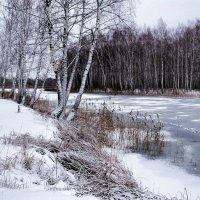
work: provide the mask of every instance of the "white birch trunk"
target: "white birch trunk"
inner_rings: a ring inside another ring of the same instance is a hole
[[[34,88],[32,93],[31,98],[30,106],[32,109],[36,101],[36,95],[38,86],[39,76],[41,69],[42,65],[42,61],[43,55],[41,50],[39,59],[38,63],[36,75]]]
[[[56,109],[51,114],[53,118],[58,118],[58,114],[62,108],[63,102],[63,100],[62,95],[63,97],[62,90],[61,77],[61,73],[60,66],[56,63],[55,56],[55,51],[53,41],[53,32],[52,15],[51,11],[52,9],[51,0],[46,0],[44,1],[45,5],[45,10],[47,18],[48,22],[47,20],[48,32],[49,38],[50,56],[50,61],[54,71],[56,79],[57,87],[58,101],[58,105]]]
[[[88,59],[84,73],[82,79],[80,88],[78,94],[76,98],[75,103],[72,109],[69,113],[67,119],[68,120],[73,120],[77,110],[80,104],[81,100],[85,87],[88,74],[91,67],[93,55],[96,44],[98,37],[100,25],[100,6],[97,0],[97,13],[96,18],[95,31],[94,31],[92,43],[91,42],[90,49]]]
[[[67,73],[68,65],[68,38],[69,20],[69,2],[66,0],[64,2],[64,10],[65,14],[64,19],[64,23],[63,42],[63,54],[61,62],[59,68],[59,73],[56,73],[57,81],[59,102],[57,107],[52,113],[52,117],[55,118],[59,118],[63,112],[65,108],[66,102],[66,97],[67,83],[67,79],[68,71]]]
[[[78,65],[80,54],[81,46],[83,35],[83,31],[85,20],[85,0],[83,0],[83,8],[82,17],[80,30],[79,35],[79,40],[77,50],[77,54],[75,59],[75,63],[74,63],[72,71],[70,77],[68,84],[67,90],[66,93],[66,99],[64,111],[66,108],[66,107],[69,97],[72,86],[72,85],[74,78],[76,70]]]

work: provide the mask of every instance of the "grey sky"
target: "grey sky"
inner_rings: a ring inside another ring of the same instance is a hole
[[[169,27],[174,27],[178,25],[180,23],[187,24],[189,20],[194,20],[198,18],[200,19],[200,0],[141,0],[137,0],[136,9],[136,23],[140,26],[144,26],[144,23],[145,24],[152,27],[153,26],[157,25],[157,23],[158,19],[162,17]]]

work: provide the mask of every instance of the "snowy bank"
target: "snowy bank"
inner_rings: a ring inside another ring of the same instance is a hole
[[[18,190],[0,189],[0,194],[1,200],[14,200],[12,199],[19,200],[45,200],[43,199],[52,200],[98,200],[98,199],[92,196],[89,196],[77,197],[73,195],[73,191],[47,191],[34,189]]]
[[[54,133],[58,132],[57,131],[56,125],[54,123],[52,119],[43,117],[33,110],[29,108],[22,106],[20,106],[20,113],[18,113],[18,104],[12,101],[0,99],[0,137],[5,136],[9,136],[11,132],[12,133],[19,134],[24,134],[28,133],[29,134],[33,137],[37,137],[41,135],[46,139],[50,139],[54,137]]]
[[[34,145],[28,147],[25,143],[27,138],[22,134],[30,134],[26,136],[32,138],[39,142],[39,136],[43,136],[46,142],[48,143],[49,139],[54,139],[58,131],[53,119],[41,116],[40,114],[33,110],[24,106],[20,106],[20,111],[18,114],[18,104],[12,101],[0,99],[0,200],[9,200],[13,199],[18,200],[41,200],[45,199],[52,200],[99,200],[95,197],[91,196],[85,196],[77,197],[76,193],[71,184],[76,181],[76,180],[72,173],[66,170],[57,162],[55,158],[48,150],[39,148]],[[15,144],[12,142],[19,136],[23,140]],[[51,181],[55,179],[55,183]]]

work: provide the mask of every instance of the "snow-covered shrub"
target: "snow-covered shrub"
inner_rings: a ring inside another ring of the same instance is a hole
[[[130,171],[124,168],[115,156],[109,154],[104,150],[102,148],[101,140],[99,140],[98,133],[95,129],[91,128],[88,124],[78,124],[78,127],[75,121],[75,124],[66,123],[68,124],[60,123],[60,136],[61,141],[59,146],[52,146],[54,151],[55,151],[58,157],[58,161],[68,170],[73,173],[78,181],[76,183],[76,188],[79,194],[92,194],[103,199],[117,199],[121,200],[137,198],[142,194]],[[98,123],[98,120],[95,122]]]
[[[37,181],[32,181],[36,184],[41,184],[45,185],[45,190],[57,190],[56,186],[60,181],[64,182],[67,186],[62,190],[71,188],[70,185],[74,182],[73,175],[69,172],[58,162],[57,155],[53,149],[55,146],[59,146],[61,140],[50,141],[45,139],[41,137],[35,138],[32,137],[28,134],[21,135],[11,134],[10,136],[2,138],[3,145],[12,147],[16,153],[11,154],[4,159],[0,160],[0,175],[1,181],[4,186],[11,188],[11,183],[13,182],[11,178],[7,179],[1,173],[5,173],[5,171],[9,171],[12,175],[12,170],[17,170],[19,174],[24,173],[25,170],[27,174],[31,174],[35,177],[39,177]],[[17,185],[15,188],[19,187]],[[29,183],[29,185],[33,183]],[[14,188],[14,184],[12,187]]]

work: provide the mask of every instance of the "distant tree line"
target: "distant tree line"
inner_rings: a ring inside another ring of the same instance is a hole
[[[91,92],[99,90],[107,92],[133,92],[138,89],[147,93],[153,90],[157,91],[159,93],[164,93],[166,89],[171,89],[174,93],[178,94],[180,89],[184,89],[188,91],[194,89],[200,89],[200,21],[198,20],[193,24],[186,26],[181,26],[171,31],[161,19],[155,29],[147,28],[140,30],[128,27],[116,28],[111,30],[105,34],[99,33],[98,40],[93,58],[92,66],[89,72],[86,84],[86,90]],[[80,57],[72,88],[73,92],[78,91],[81,83],[84,67],[87,63],[90,43],[90,38],[84,36],[82,40],[82,48],[80,52]],[[45,90],[56,90],[56,80],[52,78],[46,78],[44,86]],[[77,44],[75,42],[68,51],[69,61],[72,61],[77,52],[76,48]],[[27,78],[27,87],[33,88],[35,83],[35,79]],[[12,81],[7,78],[5,82],[6,87],[12,87]],[[38,83],[38,88],[42,87],[44,80],[39,78]],[[0,83],[3,84],[3,77],[0,77]]]
[[[187,26],[180,26],[176,29],[172,30],[167,29],[166,25],[161,19],[158,24],[157,28],[153,29],[147,28],[145,30],[139,31],[128,27],[118,28],[109,32],[106,34],[100,34],[93,59],[92,67],[89,73],[87,81],[87,89],[92,91],[97,89],[104,90],[112,89],[112,91],[133,91],[136,89],[141,89],[148,93],[149,90],[158,90],[164,94],[165,89],[172,89],[174,93],[178,93],[180,89],[190,90],[195,89],[200,89],[200,21]],[[87,60],[88,45],[87,44],[87,38],[84,38],[85,44],[81,52],[79,64],[79,69],[77,73],[73,87],[75,89],[79,87],[82,71],[82,67]]]

